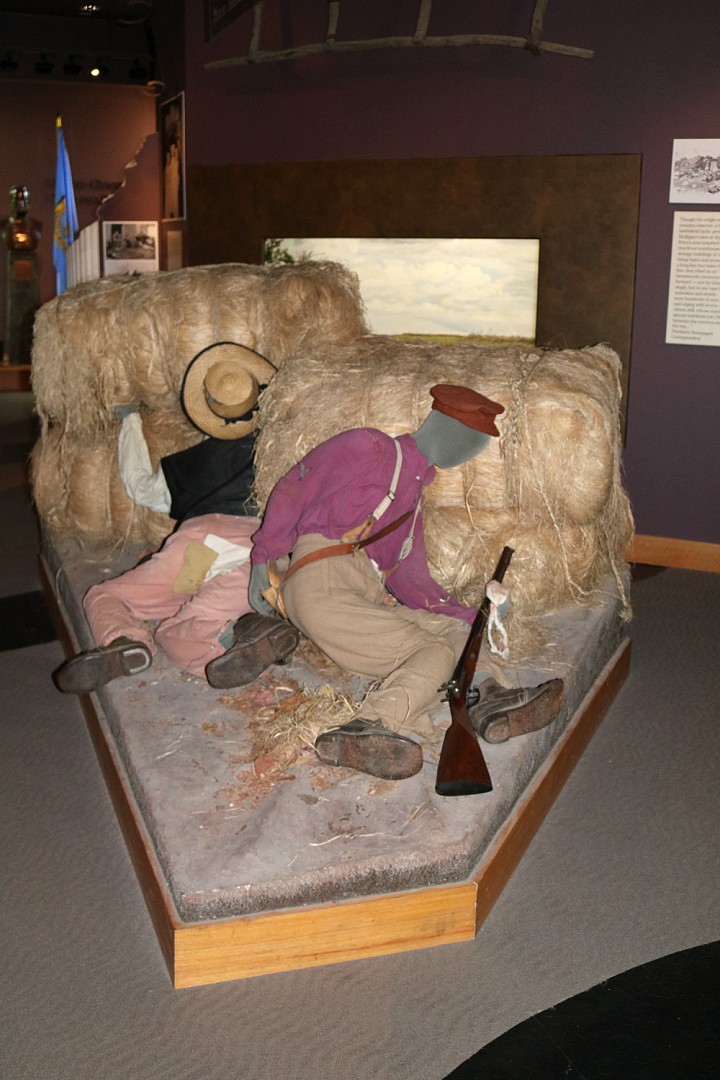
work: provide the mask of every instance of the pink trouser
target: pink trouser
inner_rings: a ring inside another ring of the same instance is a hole
[[[167,538],[161,549],[147,561],[115,578],[90,587],[82,603],[97,646],[105,645],[121,635],[142,642],[155,654],[158,645],[174,665],[194,675],[203,676],[206,664],[227,651],[218,639],[225,629],[243,614],[251,610],[248,600],[250,561],[226,573],[218,574],[202,585],[196,593],[174,592],[173,585],[183,564],[186,549],[190,541],[203,541],[210,532],[232,543],[251,547],[251,537],[261,524],[257,518],[215,514],[209,514],[189,519]],[[154,633],[144,620],[159,620]]]

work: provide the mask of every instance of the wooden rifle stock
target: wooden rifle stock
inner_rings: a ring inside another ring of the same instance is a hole
[[[467,706],[467,694],[473,679],[484,634],[491,608],[491,603],[487,595],[483,600],[474,621],[465,647],[447,687],[451,718],[451,723],[445,734],[437,771],[435,790],[440,795],[455,796],[486,793],[492,790],[492,783],[484,756],[472,727]],[[513,554],[513,549],[506,546],[502,552],[493,576],[493,580],[502,581]]]

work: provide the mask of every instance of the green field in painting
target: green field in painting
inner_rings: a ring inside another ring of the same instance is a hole
[[[460,343],[481,346],[489,346],[502,347],[517,344],[529,347],[533,347],[535,343],[533,339],[517,336],[498,336],[475,334],[456,335],[450,334],[426,334],[404,333],[392,335],[398,339],[411,342],[425,342],[433,344],[455,344]]]

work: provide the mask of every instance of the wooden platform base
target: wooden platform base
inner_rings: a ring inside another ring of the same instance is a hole
[[[720,573],[720,544],[653,536],[635,535],[632,540],[627,557],[629,562],[660,566]]]
[[[20,365],[0,364],[0,392],[5,391],[29,391],[31,388],[31,369],[30,365]]]
[[[83,695],[79,699],[174,986],[180,988],[394,953],[472,939],[493,906],[626,677],[629,669],[630,643],[625,640],[595,682],[585,701],[489,846],[472,877],[465,882],[206,922],[186,923],[179,918],[116,749],[99,714],[95,696]],[[41,559],[41,574],[68,655],[75,651],[72,636]]]

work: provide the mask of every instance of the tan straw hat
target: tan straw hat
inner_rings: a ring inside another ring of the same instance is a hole
[[[206,434],[219,439],[236,439],[250,433],[256,426],[256,415],[249,415],[257,402],[260,386],[267,384],[277,369],[261,355],[246,347],[232,342],[222,342],[211,345],[196,355],[186,369],[181,390],[182,406],[191,422]]]

